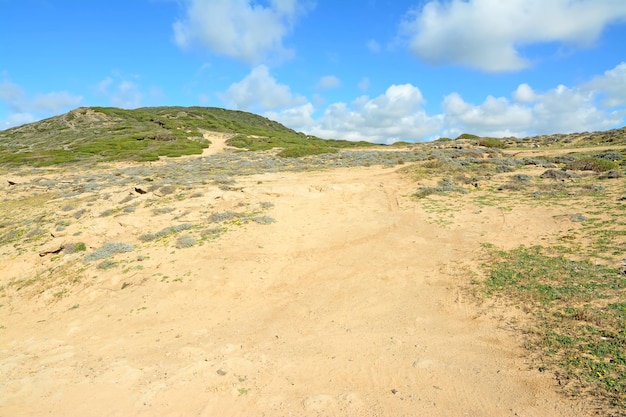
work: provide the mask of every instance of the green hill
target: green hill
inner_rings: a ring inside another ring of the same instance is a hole
[[[267,118],[247,112],[205,107],[152,107],[130,110],[100,107],[86,107],[73,110],[65,114],[22,126],[0,131],[0,164],[8,164],[41,166],[80,161],[111,161],[124,160],[147,161],[156,160],[161,156],[175,157],[184,155],[201,154],[203,149],[211,145],[203,136],[203,131],[217,131],[237,134],[228,143],[233,146],[253,150],[283,148],[280,155],[286,157],[335,152],[340,148],[370,146],[370,143],[320,139],[297,132]]]

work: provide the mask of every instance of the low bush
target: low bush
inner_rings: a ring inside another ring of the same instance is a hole
[[[419,187],[417,191],[413,195],[413,197],[421,199],[433,194],[439,194],[449,192],[462,193],[464,194],[468,192],[465,188],[459,187],[455,185],[454,181],[449,178],[444,178],[439,181],[439,185],[435,187]]]
[[[86,251],[86,247],[85,243],[81,242],[77,243],[67,243],[64,245],[63,252],[69,254],[75,253],[78,252],[82,252]]]
[[[544,179],[548,179],[561,180],[573,177],[571,173],[561,170],[549,169],[545,171],[540,175],[540,178]]]
[[[480,138],[479,136],[472,134],[467,133],[463,133],[456,138],[459,139],[476,139]]]
[[[483,138],[478,141],[480,146],[482,146],[490,148],[504,148],[505,146],[505,142],[499,139],[493,138]]]
[[[140,240],[144,242],[152,241],[161,238],[186,230],[190,229],[194,226],[189,223],[184,223],[174,226],[167,227],[154,234],[150,233],[140,236]]]
[[[183,248],[187,248],[191,247],[195,245],[197,241],[196,240],[193,236],[189,235],[184,235],[180,237],[179,237],[176,242],[176,248],[180,249]]]
[[[616,170],[609,170],[601,175],[599,178],[604,179],[614,179],[621,178],[624,176],[623,175],[622,171]]]
[[[134,246],[130,244],[121,242],[107,242],[99,249],[93,252],[85,257],[84,262],[87,263],[95,260],[104,259],[108,258],[118,253],[130,252],[134,250]]]
[[[215,238],[224,233],[227,229],[224,227],[216,227],[214,228],[210,228],[205,230],[201,232],[201,237],[204,239],[210,239]]]
[[[259,216],[250,218],[250,220],[255,222],[259,224],[266,225],[276,222],[277,221],[273,218],[269,216],[265,215],[261,216]]]
[[[587,171],[602,172],[609,171],[618,167],[616,163],[612,161],[607,159],[591,158],[584,158],[576,161],[571,162],[565,165],[565,169],[570,170]]]

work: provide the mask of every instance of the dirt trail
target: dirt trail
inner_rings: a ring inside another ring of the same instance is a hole
[[[126,272],[121,268],[106,271],[90,268],[87,280],[69,295],[51,303],[38,297],[15,296],[4,302],[0,351],[0,416],[340,416],[584,416],[588,411],[584,401],[575,402],[557,394],[555,377],[528,367],[517,333],[507,330],[497,311],[491,313],[477,306],[463,291],[480,264],[482,242],[511,245],[535,241],[559,228],[548,209],[504,215],[495,209],[460,211],[449,226],[440,226],[408,196],[416,186],[390,168],[345,168],[324,172],[266,174],[237,179],[238,190],[173,203],[178,211],[197,211],[219,201],[252,206],[267,201],[274,205],[267,213],[277,220],[268,226],[251,223],[234,228],[216,240],[183,250],[157,243],[142,250],[142,268]],[[139,210],[122,224],[115,218],[92,219],[92,225],[110,240],[131,241],[143,231],[166,227]]]
[[[201,156],[208,156],[220,153],[225,151],[228,149],[237,149],[229,146],[226,143],[228,139],[229,139],[236,135],[231,133],[215,132],[204,132],[203,137],[211,142],[210,146],[204,150]]]

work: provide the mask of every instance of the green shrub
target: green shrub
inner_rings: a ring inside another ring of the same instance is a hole
[[[493,138],[483,138],[479,140],[479,145],[482,146],[490,148],[504,148],[505,146],[505,142],[499,139]]]
[[[134,246],[133,245],[121,242],[107,242],[99,249],[93,252],[85,257],[84,262],[87,263],[96,260],[108,258],[118,253],[130,252],[134,250]]]
[[[63,251],[68,254],[70,254],[78,252],[82,252],[86,251],[86,247],[85,243],[81,242],[77,243],[68,243],[64,245]]]
[[[472,134],[467,133],[463,133],[456,138],[459,139],[478,139],[479,137],[479,136]]]
[[[259,224],[266,225],[276,222],[277,221],[273,218],[269,216],[265,215],[261,216],[253,217],[249,220],[251,220]]]
[[[151,233],[145,234],[140,237],[140,240],[146,242],[155,240],[161,238],[186,230],[190,229],[194,226],[189,223],[184,223],[174,226],[167,227],[163,229],[155,234]]]
[[[228,211],[217,213],[213,213],[209,216],[208,221],[211,223],[219,223],[224,222],[230,220],[237,219],[242,217],[244,216],[240,213],[235,212],[230,210]]]
[[[111,260],[109,260],[107,259],[100,263],[97,267],[99,269],[107,270],[117,266],[117,263]]]
[[[201,232],[201,237],[204,239],[208,239],[215,238],[228,230],[224,227],[218,227],[214,228],[210,228],[205,230]]]
[[[193,246],[196,244],[196,240],[193,236],[189,235],[183,235],[177,239],[176,246],[176,248],[188,248]]]
[[[566,164],[564,168],[567,170],[592,171],[597,172],[602,172],[609,171],[618,167],[618,164],[612,161],[607,159],[595,158],[583,158]]]
[[[278,156],[288,158],[295,158],[313,155],[336,153],[339,151],[338,149],[326,146],[296,146],[285,149],[278,153]]]

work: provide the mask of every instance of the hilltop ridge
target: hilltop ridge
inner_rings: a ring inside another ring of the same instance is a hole
[[[130,110],[111,107],[81,107],[64,114],[28,124],[0,131],[0,164],[43,166],[82,161],[153,161],[163,157],[177,157],[185,155],[199,155],[212,144],[205,136],[208,131],[228,134],[228,146],[251,151],[280,148],[279,157],[296,157],[327,153],[335,153],[344,148],[359,148],[377,146],[373,143],[321,138],[296,131],[268,118],[250,112],[211,107],[170,107],[147,107]],[[423,147],[452,148],[483,147],[496,148],[578,147],[626,144],[626,127],[606,131],[543,135],[521,138],[493,138],[464,134],[455,139],[442,138],[434,141],[417,143],[399,142],[393,147],[419,148]]]
[[[0,164],[5,163],[18,165],[27,164],[38,166],[89,160],[101,161],[122,160],[151,161],[163,156],[175,157],[185,155],[201,154],[211,143],[202,137],[205,131],[231,133],[235,135],[229,140],[231,146],[253,150],[261,150],[279,147],[284,149],[284,156],[337,152],[338,148],[372,145],[368,143],[322,139],[292,130],[273,120],[248,112],[209,107],[148,107],[130,110],[110,107],[81,107],[62,115],[5,130],[0,132]]]

